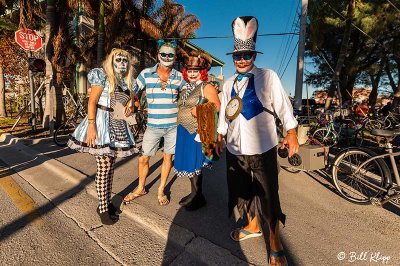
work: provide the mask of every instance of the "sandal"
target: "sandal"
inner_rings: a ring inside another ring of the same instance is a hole
[[[162,196],[159,195],[157,196],[159,205],[162,206],[168,205],[169,203],[168,197],[166,195],[162,195]]]
[[[280,258],[285,258],[285,264],[283,265],[287,266],[288,265],[285,254],[284,250],[283,249],[279,251],[275,251],[271,250],[270,253],[269,257],[270,255],[269,261],[270,259],[270,265],[272,265],[271,262],[271,258],[273,257],[275,258],[275,262],[274,266],[276,264],[276,260]]]
[[[140,193],[132,192],[126,195],[124,199],[123,198],[123,203],[126,204],[127,204],[139,197],[146,195],[149,192],[145,191],[142,193]]]
[[[231,231],[230,235],[231,239],[237,242],[245,240],[250,238],[259,237],[263,235],[261,231],[255,232],[250,232],[246,230],[241,227],[242,228],[237,228],[232,231]],[[242,234],[246,235],[240,238],[240,233],[244,233]],[[239,233],[237,236],[238,238],[235,237],[236,234],[234,233],[239,232]]]

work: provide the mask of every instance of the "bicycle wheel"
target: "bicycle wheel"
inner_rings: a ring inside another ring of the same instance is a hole
[[[371,119],[370,119],[366,121],[364,127],[369,131],[371,131],[373,129],[380,129],[384,128],[384,127],[383,123],[377,120]]]
[[[383,159],[376,159],[365,165],[358,171],[356,172],[357,168],[364,162],[370,158],[376,155],[374,152],[368,150],[357,148],[349,148],[339,153],[334,160],[332,170],[332,176],[334,185],[341,196],[354,203],[361,204],[370,204],[371,198],[377,197],[384,192],[378,188],[384,188],[385,182],[390,175],[390,171]]]
[[[339,137],[337,133],[336,132],[332,130],[328,130],[328,128],[324,127],[325,128],[320,128],[315,131],[312,136],[314,138],[320,142],[322,144],[329,147],[336,145],[338,142]]]
[[[69,139],[71,135],[74,131],[76,127],[76,124],[72,122],[66,122],[56,129],[54,133],[53,139],[57,146],[66,146]]]

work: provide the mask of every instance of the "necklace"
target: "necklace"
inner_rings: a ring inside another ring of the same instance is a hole
[[[239,89],[239,87],[237,83],[238,79],[238,76],[237,76],[234,81],[233,88],[235,92],[236,96],[239,96],[240,91],[246,86],[244,85],[247,85],[246,81],[245,83],[244,81]],[[236,86],[236,90],[235,88]]]

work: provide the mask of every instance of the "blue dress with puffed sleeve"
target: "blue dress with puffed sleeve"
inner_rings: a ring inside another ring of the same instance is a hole
[[[119,85],[111,96],[109,92],[110,88],[106,74],[102,68],[94,68],[88,74],[88,80],[91,85],[100,86],[104,88],[98,101],[95,120],[98,138],[95,143],[95,147],[89,147],[86,142],[88,126],[88,120],[86,116],[76,129],[68,142],[68,146],[76,151],[89,153],[98,156],[107,155],[113,157],[126,157],[138,152],[134,139],[128,124],[125,120],[113,119],[113,107],[115,106],[115,102],[119,102],[125,105],[129,101],[131,91],[125,83]]]

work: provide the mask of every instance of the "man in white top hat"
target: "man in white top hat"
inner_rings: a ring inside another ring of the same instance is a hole
[[[234,51],[231,52],[236,70],[235,74],[226,81],[223,87],[218,128],[218,152],[222,153],[222,138],[226,136],[227,156],[227,176],[229,196],[228,208],[231,216],[235,205],[243,218],[248,220],[248,224],[244,227],[235,229],[231,232],[231,238],[235,241],[241,241],[249,238],[262,236],[261,226],[267,223],[269,230],[269,241],[270,246],[269,259],[272,265],[286,265],[287,262],[279,236],[279,221],[285,224],[285,216],[281,210],[278,191],[278,180],[279,166],[277,162],[277,153],[278,139],[274,111],[288,133],[280,146],[288,148],[290,157],[299,150],[299,145],[296,133],[297,122],[293,114],[293,109],[277,74],[273,70],[257,68],[254,64],[258,52],[255,47],[258,25],[256,17],[247,16],[236,18],[231,25],[234,35]]]

